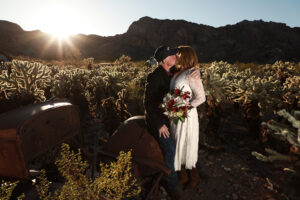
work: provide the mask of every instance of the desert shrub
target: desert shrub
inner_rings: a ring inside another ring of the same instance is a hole
[[[87,162],[82,160],[80,151],[77,153],[71,151],[69,145],[63,143],[60,157],[57,159],[56,164],[61,174],[65,179],[65,181],[62,187],[54,192],[49,191],[50,185],[44,170],[39,177],[36,186],[39,196],[41,200],[55,199],[59,200],[74,199],[81,199],[83,200],[88,199],[92,200],[103,199],[107,197],[111,199],[121,199],[136,196],[140,193],[141,189],[136,183],[136,179],[132,178],[131,169],[132,165],[131,160],[131,150],[127,153],[121,152],[116,161],[109,164],[100,164],[100,176],[96,177],[93,181],[84,174],[87,168]]]
[[[3,200],[8,200],[10,199],[15,188],[19,182],[20,181],[12,182],[7,182],[2,180],[1,182],[0,193],[0,199]],[[19,200],[20,200],[24,198],[25,196],[26,195],[22,194],[16,198]]]

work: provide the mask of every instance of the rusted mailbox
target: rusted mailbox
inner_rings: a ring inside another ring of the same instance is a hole
[[[27,163],[39,155],[45,152],[56,145],[73,136],[80,133],[80,121],[77,107],[76,107],[69,102],[65,100],[56,99],[56,100],[30,105],[4,113],[0,115],[0,176],[5,177],[10,177],[20,179],[25,179],[29,178],[29,171],[27,167]]]

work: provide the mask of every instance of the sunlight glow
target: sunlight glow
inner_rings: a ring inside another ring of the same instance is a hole
[[[55,38],[60,39],[58,40],[66,39],[71,35],[75,33],[72,30],[72,23],[71,25],[64,22],[64,20],[59,21],[53,20],[49,20],[47,24],[49,25],[43,29],[43,31],[50,34]]]
[[[79,30],[80,26],[78,26],[78,19],[76,13],[78,13],[78,11],[73,10],[71,6],[69,5],[65,5],[62,3],[58,4],[49,5],[49,9],[38,12],[41,12],[39,20],[42,26],[41,30],[44,32],[51,34],[54,38],[56,38],[60,40],[65,39],[67,39],[69,35],[77,34]]]
[[[60,30],[56,31],[58,30],[55,30],[47,33],[51,34],[55,39],[63,40],[67,39],[69,37],[70,33]]]

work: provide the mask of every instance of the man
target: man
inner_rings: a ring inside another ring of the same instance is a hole
[[[166,178],[167,190],[170,196],[174,199],[180,199],[180,193],[177,188],[178,180],[177,174],[174,169],[175,144],[173,140],[171,139],[169,129],[170,126],[168,117],[164,115],[162,110],[159,105],[163,102],[163,98],[165,94],[169,92],[170,88],[170,81],[172,77],[172,68],[177,62],[176,55],[179,49],[166,46],[161,46],[155,50],[154,57],[159,64],[159,65],[153,72],[148,75],[145,90],[144,103],[145,109],[146,123],[150,129],[150,130],[153,135],[157,140],[163,152],[165,160],[166,166],[171,170],[171,174]],[[200,77],[200,73],[199,70],[196,70],[189,76]]]

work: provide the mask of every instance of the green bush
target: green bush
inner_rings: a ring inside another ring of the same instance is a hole
[[[131,150],[127,153],[121,152],[116,161],[109,164],[100,164],[100,175],[93,180],[87,177],[85,173],[87,169],[87,162],[82,160],[80,151],[77,153],[71,151],[69,145],[63,144],[60,156],[55,163],[59,170],[60,174],[64,177],[65,181],[62,187],[54,192],[49,192],[50,184],[43,170],[39,177],[36,186],[39,196],[41,200],[64,200],[71,199],[94,200],[106,198],[118,200],[119,199],[136,196],[140,193],[141,189],[136,183],[136,179],[134,179],[131,173],[131,169],[132,165],[131,160]]]

